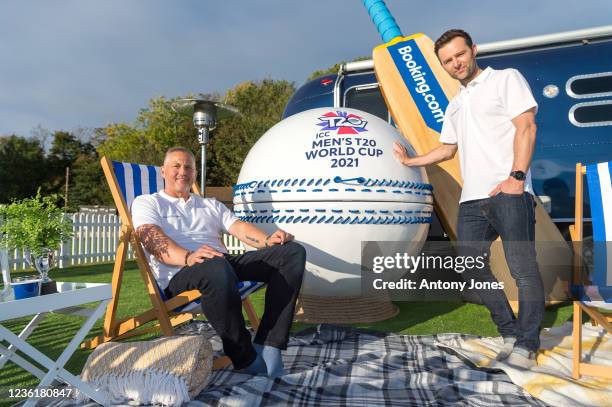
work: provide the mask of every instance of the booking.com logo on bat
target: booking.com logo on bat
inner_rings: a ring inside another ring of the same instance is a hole
[[[444,113],[448,105],[448,100],[445,94],[437,80],[431,68],[414,40],[409,40],[398,43],[388,47],[389,52],[417,107],[428,127],[438,132],[441,132],[444,117]]]
[[[361,117],[352,113],[340,111],[336,111],[332,112],[329,112],[318,118],[322,122],[316,124],[323,127],[319,131],[337,131],[337,135],[346,134],[358,134],[367,131],[366,126],[368,122]]]

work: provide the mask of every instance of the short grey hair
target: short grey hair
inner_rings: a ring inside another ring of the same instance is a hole
[[[188,149],[184,147],[180,146],[176,146],[168,149],[165,154],[164,159],[164,166],[170,154],[177,152],[181,152],[189,155],[192,159],[194,163],[196,162],[195,157],[195,155]]]

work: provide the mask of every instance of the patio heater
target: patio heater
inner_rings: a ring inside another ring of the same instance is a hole
[[[240,114],[237,108],[214,101],[201,98],[183,98],[172,103],[172,109],[178,113],[188,115],[193,117],[193,123],[198,132],[198,140],[200,145],[201,155],[201,166],[200,175],[201,173],[200,187],[202,196],[205,196],[206,174],[206,146],[210,140],[212,131],[216,128],[218,119],[223,119],[231,116]]]

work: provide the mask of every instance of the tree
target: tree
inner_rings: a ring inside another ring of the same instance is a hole
[[[37,190],[43,181],[46,173],[46,164],[43,149],[39,140],[31,139],[27,139],[14,135],[6,137],[0,137],[0,203],[7,203],[14,199],[21,199],[35,195]]]
[[[73,134],[65,131],[56,131],[53,135],[53,140],[51,148],[48,155],[48,159],[55,162],[59,165],[64,167],[69,166],[76,160],[81,153],[86,153],[92,151],[93,147],[91,144],[82,142]]]
[[[120,123],[110,124],[102,130],[105,135],[105,139],[97,149],[100,155],[104,155],[113,160],[153,164],[159,164],[163,159],[165,151],[170,147],[180,145],[195,152],[198,146],[197,133],[192,123],[192,117],[175,112],[172,108],[172,103],[181,98],[167,99],[163,97],[150,99],[148,107],[140,111],[134,124]],[[219,99],[218,95],[203,95],[208,99]]]
[[[223,99],[224,103],[238,107],[242,116],[220,120],[207,149],[207,185],[227,186],[235,183],[243,161],[248,151],[261,135],[280,120],[285,105],[295,90],[293,83],[268,79],[258,82],[244,82],[229,90]],[[172,111],[171,104],[180,98],[167,99],[160,97],[150,100],[148,108],[141,110],[134,124],[120,123],[111,124],[104,128],[105,139],[97,149],[99,155],[106,155],[111,159],[132,162],[158,164],[162,162],[165,151],[170,147],[180,145],[189,149],[195,153],[198,160],[200,155],[197,132],[192,123],[192,118]],[[210,100],[219,100],[220,96],[212,94],[203,97]]]
[[[341,61],[328,68],[315,71],[307,78],[307,82],[308,81],[318,78],[317,77],[329,74],[337,74],[339,70],[341,65],[347,63],[347,61]],[[348,62],[352,62],[368,60],[372,58],[369,56],[362,56],[356,58]]]
[[[209,176],[209,185],[228,186],[236,183],[242,164],[248,152],[258,139],[270,128],[281,120],[283,110],[289,99],[295,91],[295,85],[290,81],[267,79],[259,82],[244,82],[229,90],[224,98],[225,102],[238,108],[241,113],[239,117],[232,117],[222,122],[216,131],[211,143],[210,154],[210,159],[207,163],[207,169]]]
[[[99,158],[95,150],[87,154],[80,154],[73,164],[71,173],[69,194],[68,199],[69,207],[72,211],[82,205],[101,205],[112,206],[112,197],[100,165]]]
[[[65,195],[66,167],[72,169],[74,162],[82,155],[89,155],[96,152],[94,148],[89,142],[83,142],[77,138],[74,134],[64,131],[55,131],[53,134],[53,140],[47,158],[47,170],[46,179],[44,183],[44,192],[47,194],[57,194],[63,196]]]
[[[52,132],[47,129],[38,124],[38,125],[34,127],[31,131],[31,138],[39,140],[42,148],[46,153],[49,149],[52,138]]]
[[[68,200],[68,208],[72,211],[76,210],[83,205],[112,205],[112,197],[103,173],[96,148],[104,139],[100,129],[81,129],[75,130],[67,140],[62,137],[58,137],[58,141],[54,146],[61,147],[56,150],[52,148],[49,155],[55,159],[65,159],[64,166],[70,166],[70,174]],[[66,148],[62,150],[60,140],[66,140]]]

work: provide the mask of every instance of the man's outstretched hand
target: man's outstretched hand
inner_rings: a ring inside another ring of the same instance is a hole
[[[268,247],[279,244],[281,245],[294,239],[293,235],[281,229],[278,229],[273,233],[266,238],[265,242],[265,246]]]
[[[400,163],[404,165],[408,165],[409,161],[409,158],[407,150],[405,146],[400,143],[396,141],[395,141],[393,145],[393,154],[396,160]]]

